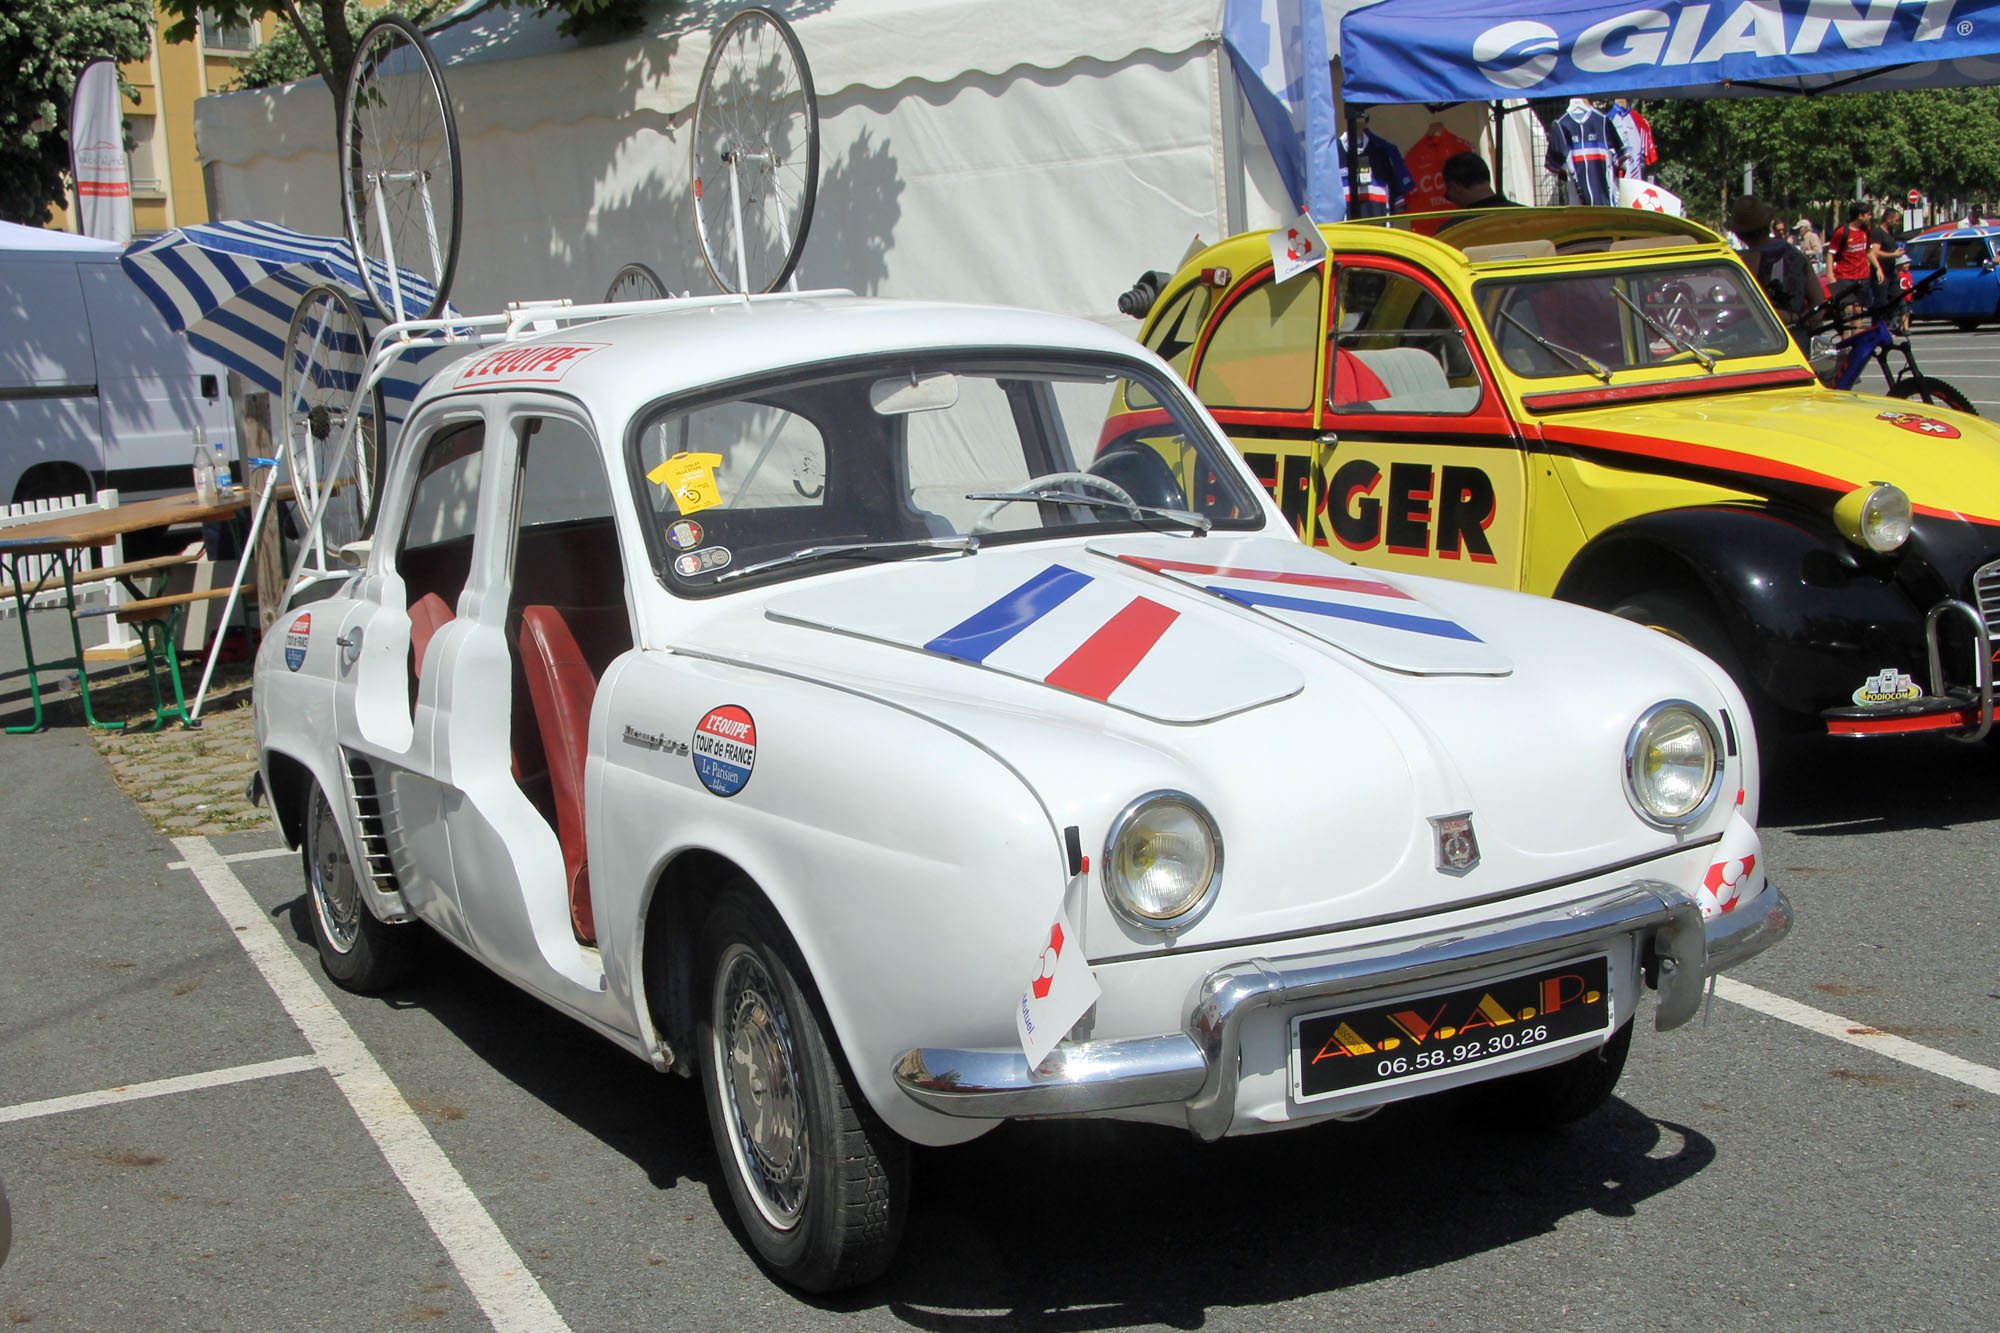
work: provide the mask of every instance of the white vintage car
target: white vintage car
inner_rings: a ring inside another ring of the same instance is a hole
[[[1715,664],[1658,633],[1550,600],[1358,569],[1303,546],[1206,413],[1160,361],[1124,336],[1049,314],[811,294],[668,303],[625,317],[544,321],[434,374],[386,463],[377,520],[338,577],[297,577],[255,668],[261,774],[287,841],[300,847],[325,971],[343,987],[373,992],[406,975],[418,923],[655,1067],[699,1076],[741,1225],[773,1273],[816,1292],[868,1280],[891,1260],[909,1196],[909,1146],[963,1142],[1012,1117],[1083,1116],[1174,1124],[1206,1139],[1357,1117],[1399,1100],[1479,1083],[1484,1111],[1553,1123],[1584,1115],[1611,1095],[1646,989],[1661,1029],[1688,1021],[1710,976],[1781,939],[1791,912],[1760,864],[1757,755],[1743,698]]]

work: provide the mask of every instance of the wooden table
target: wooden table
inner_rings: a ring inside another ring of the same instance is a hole
[[[88,552],[129,534],[163,527],[222,521],[244,512],[252,503],[252,493],[245,487],[226,492],[217,502],[203,505],[193,493],[158,498],[102,509],[69,510],[40,522],[0,530],[0,565],[13,588],[19,614],[34,716],[29,724],[4,728],[7,733],[35,732],[44,725],[40,671],[76,669],[86,723],[99,727],[117,727],[123,724],[99,722],[93,715],[75,600],[75,584]],[[20,577],[20,561],[35,556],[53,557],[63,570],[64,608],[70,620],[74,657],[37,663],[34,653],[27,610],[37,580]]]

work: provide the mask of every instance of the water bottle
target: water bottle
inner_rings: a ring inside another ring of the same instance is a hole
[[[195,494],[199,505],[212,506],[217,503],[218,497],[215,455],[197,435],[193,459],[193,474]]]
[[[219,495],[226,498],[228,492],[233,491],[234,485],[227,453],[224,444],[219,441],[214,446],[214,479]]]

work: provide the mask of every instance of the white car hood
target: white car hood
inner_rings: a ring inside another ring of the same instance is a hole
[[[778,593],[765,604],[771,619],[868,639],[965,663],[1094,699],[1156,721],[1183,724],[1209,721],[1297,694],[1306,684],[1301,671],[1260,644],[1259,619],[1331,645],[1377,667],[1413,675],[1505,675],[1512,665],[1504,655],[1388,578],[1344,567],[1290,540],[1136,537],[1090,544],[1087,550],[989,549],[973,557],[895,565],[868,579]]]

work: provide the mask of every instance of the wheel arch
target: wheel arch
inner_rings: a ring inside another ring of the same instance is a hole
[[[268,749],[264,752],[264,764],[266,797],[287,846],[295,850],[304,842],[303,811],[305,798],[311,786],[320,780],[302,760],[282,750]]]
[[[674,1055],[673,1070],[687,1076],[694,1072],[694,1036],[700,1001],[695,991],[699,964],[696,956],[703,924],[714,904],[730,889],[740,887],[764,902],[781,922],[784,918],[752,876],[728,856],[704,847],[681,851],[658,868],[649,884],[644,902],[639,976],[643,987],[644,1010],[657,1036]]]

